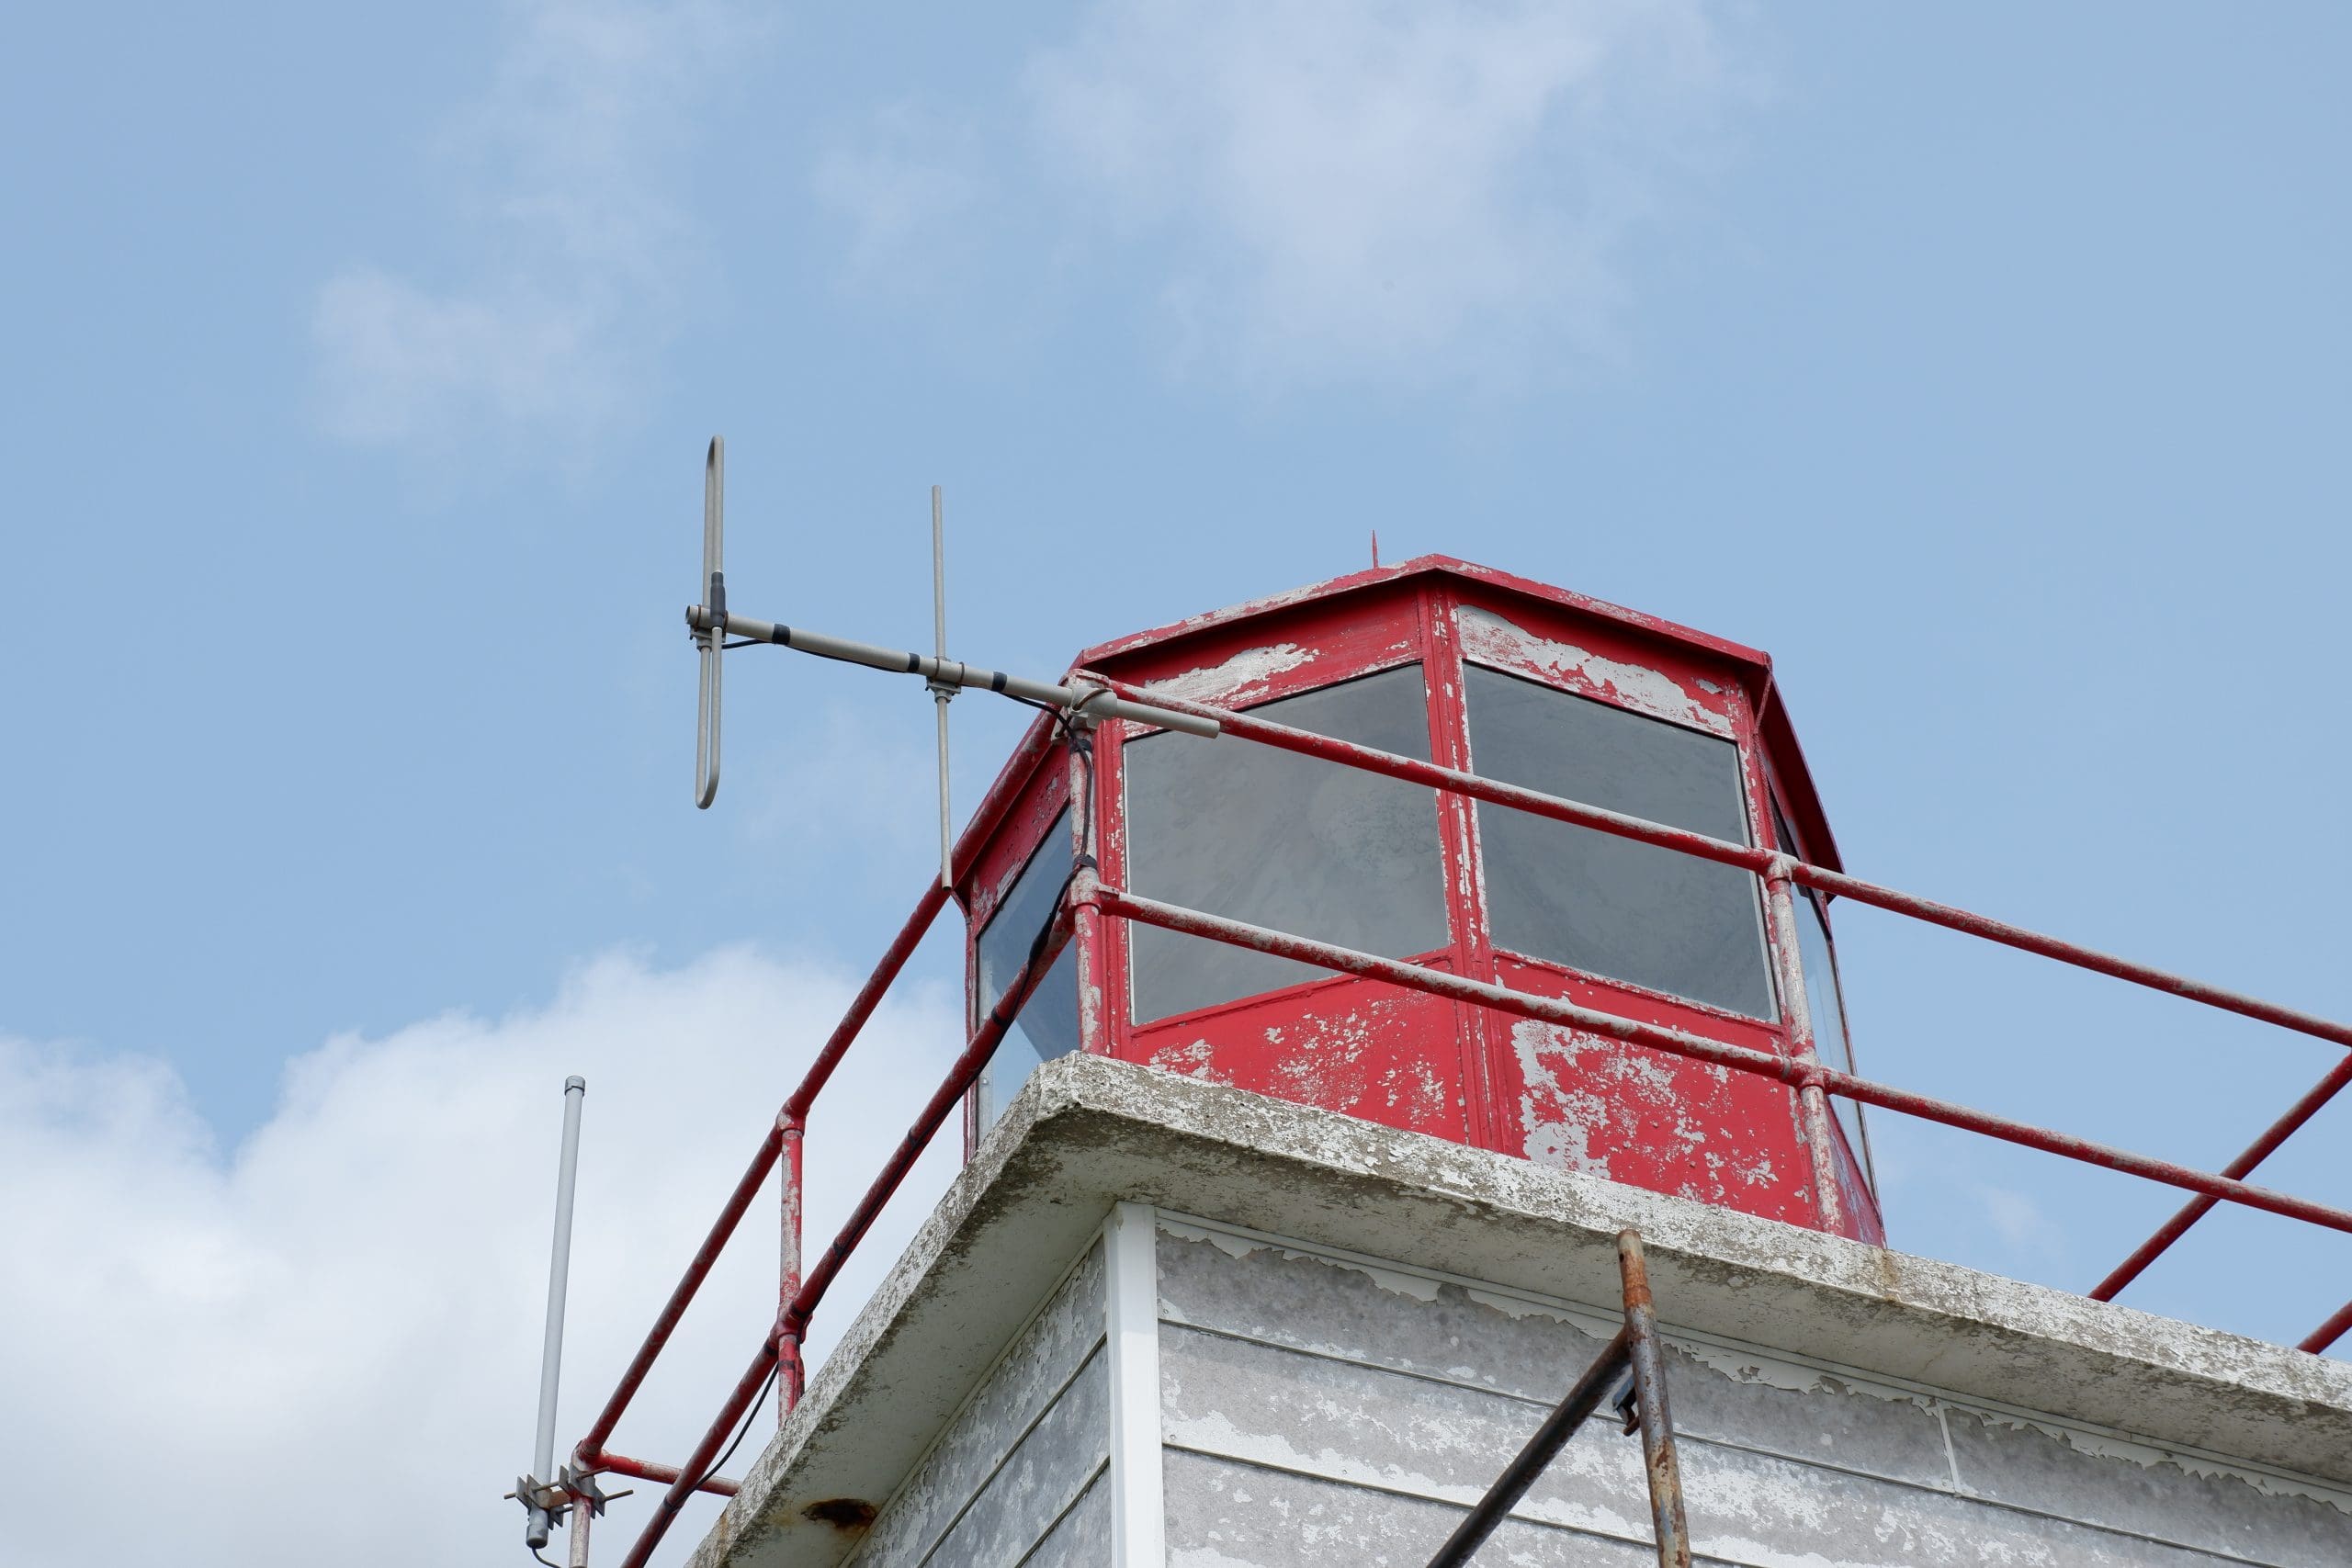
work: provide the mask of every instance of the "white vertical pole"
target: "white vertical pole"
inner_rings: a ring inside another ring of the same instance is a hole
[[[954,688],[934,684],[933,688],[935,702],[940,830],[941,886],[952,892],[954,886],[952,861],[953,842],[950,795],[948,703]],[[934,652],[941,665],[946,662],[946,633],[944,549],[944,506],[942,488],[932,486],[932,534],[934,598]]]
[[[529,1480],[540,1484],[553,1484],[554,1445],[582,1108],[586,1086],[583,1078],[574,1075],[564,1081],[565,1107],[549,1273],[533,1470]],[[535,1550],[547,1544],[552,1525],[548,1511],[526,1498],[530,1517],[526,1537]]]
[[[1104,1232],[1111,1416],[1110,1482],[1112,1488],[1114,1545],[1113,1568],[1163,1568],[1166,1561],[1155,1211],[1148,1205],[1123,1202],[1116,1204]]]

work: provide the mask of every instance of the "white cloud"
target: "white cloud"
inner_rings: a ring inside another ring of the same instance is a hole
[[[1432,7],[1399,0],[1103,0],[1069,43],[1035,58],[1026,83],[1046,155],[1080,193],[1081,221],[1135,239],[1182,355],[1258,379],[1431,381],[1538,373],[1559,355],[1603,345],[1623,297],[1625,241],[1665,206],[1706,146],[1709,123],[1744,90],[1727,63],[1721,30],[1701,0],[1525,0]]]
[[[447,130],[445,148],[467,219],[456,228],[475,275],[454,286],[427,286],[370,264],[350,266],[321,287],[311,315],[331,431],[371,446],[446,440],[461,431],[519,431],[582,441],[620,416],[676,328],[696,264],[695,226],[670,192],[681,182],[699,107],[725,79],[758,25],[719,0],[632,5],[628,0],[520,0],[510,6],[512,42],[483,99]]]
[[[522,1562],[519,1510],[498,1496],[529,1460],[561,1077],[588,1077],[561,1446],[576,1440],[850,989],[843,977],[729,950],[678,970],[611,955],[583,967],[548,1005],[494,1021],[446,1015],[374,1041],[342,1037],[292,1063],[277,1114],[234,1151],[220,1151],[167,1066],[0,1039],[0,1388],[7,1392],[0,1455],[15,1486],[6,1558],[18,1568],[141,1561],[209,1566]],[[956,1009],[937,993],[884,1010],[819,1107],[808,1150],[812,1239],[820,1243],[878,1165],[881,1129],[908,1123],[953,1055]],[[774,1318],[775,1207],[763,1196],[615,1443],[646,1458],[682,1458]],[[819,1348],[829,1345],[946,1182],[958,1149],[952,1127],[819,1317]],[[650,1500],[646,1491],[616,1506],[608,1536],[632,1536]],[[697,1505],[660,1561],[679,1562],[709,1515]]]
[[[2016,1252],[2045,1259],[2062,1255],[2063,1233],[2038,1200],[2027,1193],[1981,1183],[1975,1187],[1986,1221],[2007,1247]]]

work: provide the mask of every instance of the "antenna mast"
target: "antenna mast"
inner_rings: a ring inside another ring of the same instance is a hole
[[[564,1080],[565,1108],[550,1262],[533,1468],[509,1495],[521,1502],[526,1512],[526,1541],[534,1555],[548,1542],[554,1525],[576,1506],[588,1513],[601,1513],[606,1498],[592,1477],[577,1473],[569,1466],[556,1469],[554,1447],[582,1111],[587,1084],[576,1074]],[[715,734],[715,707],[711,714]]]
[[[935,701],[941,869],[941,887],[952,891],[954,884],[952,863],[953,843],[950,784],[948,705],[957,688],[935,679],[928,683]],[[946,619],[944,558],[944,512],[942,486],[933,485],[931,491],[935,657],[940,665],[946,663]]]

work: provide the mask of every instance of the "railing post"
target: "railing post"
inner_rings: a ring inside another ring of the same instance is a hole
[[[779,1366],[777,1423],[780,1427],[798,1403],[804,1382],[800,1332],[788,1321],[788,1310],[800,1291],[803,1213],[803,1150],[806,1122],[804,1116],[789,1109],[778,1119],[781,1142],[781,1257],[775,1341]]]
[[[1799,1095],[1803,1134],[1808,1146],[1818,1215],[1824,1229],[1842,1235],[1846,1227],[1841,1190],[1838,1177],[1832,1119],[1823,1089],[1810,1076],[1817,1062],[1814,1030],[1800,963],[1792,887],[1786,857],[1778,857],[1765,878],[1772,926],[1774,960],[1781,996],[1782,1019],[1791,1055],[1807,1074],[1800,1079]]]
[[[1068,723],[1068,786],[1072,832],[1073,871],[1068,897],[1072,917],[1070,940],[1074,963],[1078,967],[1079,1045],[1081,1051],[1100,1052],[1105,1038],[1102,987],[1093,971],[1101,954],[1101,912],[1098,901],[1099,877],[1095,739],[1097,726],[1084,714],[1071,714]]]
[[[584,1500],[575,1504],[571,1517],[567,1557],[569,1568],[589,1568],[591,1521],[594,1510]]]
[[[1617,1243],[1623,1287],[1624,1314],[1637,1415],[1660,1568],[1690,1568],[1691,1555],[1660,1344],[1639,1232],[1629,1228],[1619,1233]]]

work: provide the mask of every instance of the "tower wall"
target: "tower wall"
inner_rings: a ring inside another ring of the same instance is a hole
[[[1158,1258],[1162,1314],[1167,1562],[1174,1568],[1304,1568],[1424,1563],[1611,1332],[1616,1320],[1603,1311],[1163,1215]],[[1923,1385],[1898,1386],[1836,1364],[1799,1362],[1767,1349],[1672,1334],[1668,1379],[1694,1548],[1703,1561],[1755,1568],[1949,1568],[1991,1562],[2092,1568],[2210,1568],[2224,1562],[2312,1568],[2352,1562],[2352,1492],[2211,1456],[2169,1452],[2043,1411],[1990,1408]],[[1533,1568],[1655,1568],[1639,1445],[1597,1416],[1554,1462],[1480,1559]]]
[[[1786,1225],[1093,1057],[1042,1066],[828,1360],[695,1555],[693,1568],[1060,1568],[1420,1567],[1616,1326],[1615,1232],[1640,1229],[1659,1309],[1692,1539],[1702,1562],[1752,1568],[2332,1568],[2352,1561],[2352,1368],[2324,1359]],[[1637,1445],[1601,1416],[1577,1435],[1479,1558],[1529,1568],[1655,1563]]]

